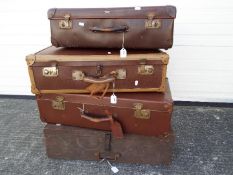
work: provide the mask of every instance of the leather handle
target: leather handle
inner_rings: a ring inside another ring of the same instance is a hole
[[[123,131],[121,125],[118,121],[114,120],[114,119],[111,114],[107,111],[105,111],[106,115],[96,115],[88,113],[87,113],[81,109],[79,108],[80,109],[80,113],[81,117],[86,119],[92,122],[98,123],[102,122],[106,122],[106,121],[110,122],[111,128],[112,133],[114,137],[119,138],[123,138]]]
[[[83,80],[84,82],[98,84],[103,83],[107,83],[114,82],[116,78],[114,76],[108,75],[110,76],[99,77],[101,78],[97,78],[85,76],[84,75]]]
[[[90,27],[89,30],[91,30],[93,32],[127,32],[128,30],[128,26],[121,26],[113,27],[103,28],[95,26],[94,27]]]
[[[101,122],[110,121],[111,122],[112,121],[112,117],[110,116],[106,116],[108,115],[104,116],[96,115],[88,113],[87,114],[84,110],[84,112],[81,112],[81,117],[93,122],[97,123]]]

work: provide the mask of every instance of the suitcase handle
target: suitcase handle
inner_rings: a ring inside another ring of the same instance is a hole
[[[91,30],[93,32],[127,32],[128,30],[128,26],[121,26],[113,27],[103,28],[95,26],[94,27],[90,27],[89,30]]]
[[[87,76],[84,76],[83,79],[84,82],[98,84],[103,83],[107,83],[114,82],[116,78],[113,76],[106,76],[98,78],[91,77]]]
[[[116,76],[117,72],[115,71],[114,71],[107,75],[100,77],[95,77],[86,75],[83,71],[78,70],[74,70],[76,71],[73,71],[72,75],[72,79],[75,80],[79,80],[89,83],[96,84],[105,83],[109,83],[115,81],[117,74]]]
[[[85,112],[83,109],[79,108],[80,109],[80,113],[81,117],[86,119],[92,122],[98,123],[103,122],[109,121],[111,125],[111,130],[114,137],[119,138],[123,138],[123,131],[121,125],[118,121],[114,120],[114,119],[110,113],[106,110],[105,109],[106,116],[100,115],[102,116],[98,115],[99,116]]]

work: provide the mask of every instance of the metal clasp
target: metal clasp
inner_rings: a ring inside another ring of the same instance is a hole
[[[124,68],[120,69],[116,69],[118,70],[112,72],[112,74],[115,74],[117,80],[118,79],[122,79],[120,80],[125,79],[126,79],[127,74],[126,73],[126,69],[122,69]]]
[[[145,75],[152,75],[154,72],[154,66],[152,65],[142,65],[138,66],[138,74]]]
[[[52,100],[52,108],[58,110],[65,110],[65,108],[64,97],[62,96],[57,96],[55,100]]]
[[[61,29],[71,29],[72,27],[72,21],[70,20],[70,16],[71,15],[67,14],[64,16],[64,20],[60,20],[59,23],[60,30]]]
[[[145,28],[149,29],[152,28],[156,28],[157,29],[161,27],[161,21],[158,19],[154,19],[154,16],[153,15],[149,15],[147,20],[145,22]]]
[[[42,69],[42,72],[43,76],[48,77],[57,77],[58,75],[58,68],[55,66],[51,66],[53,67],[46,67]]]
[[[74,70],[72,73],[72,79],[75,80],[83,80],[85,76],[84,72],[83,72],[79,70]]]
[[[135,112],[134,110],[134,115],[136,118],[143,119],[150,119],[150,112],[152,112],[148,109],[143,109],[143,104],[141,103],[136,103],[134,104],[134,108]]]

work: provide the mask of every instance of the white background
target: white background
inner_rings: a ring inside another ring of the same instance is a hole
[[[130,1],[124,0],[111,1],[107,0],[100,0],[96,1],[92,0],[81,1],[77,0],[44,1],[20,0],[1,0],[0,3],[0,51],[1,55],[0,74],[0,94],[31,95],[30,88],[30,82],[28,77],[25,56],[38,51],[49,45],[50,45],[50,33],[49,22],[47,18],[47,9],[55,7],[74,7],[78,8],[85,7],[142,6],[155,5],[175,5],[178,11],[175,23],[174,47],[167,52],[170,54],[170,63],[168,67],[168,75],[174,100],[197,101],[220,102],[233,102],[233,0],[227,0],[156,0],[134,0]]]

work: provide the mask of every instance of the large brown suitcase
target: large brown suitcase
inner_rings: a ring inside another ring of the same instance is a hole
[[[47,157],[55,159],[62,159],[73,160],[77,159],[82,160],[100,160],[104,159],[115,162],[137,163],[158,164],[167,164],[171,163],[172,157],[172,150],[175,138],[172,131],[162,137],[153,137],[128,134],[122,139],[118,139],[111,137],[111,133],[107,132],[87,129],[77,127],[63,126],[58,126],[49,124],[44,127],[44,134]]]
[[[169,56],[165,53],[160,51],[129,51],[127,58],[119,58],[119,52],[115,50],[99,50],[83,49],[61,48],[49,47],[37,53],[27,56],[27,59],[33,94],[46,93],[85,93],[110,92],[114,91],[117,92],[132,92],[153,91],[164,92],[165,86],[166,70]],[[113,84],[115,85],[113,90]]]
[[[54,46],[59,47],[68,47],[91,48],[121,48],[123,44],[126,49],[149,49],[162,48],[167,49],[172,47],[173,41],[173,34],[174,20],[176,16],[176,8],[173,6],[155,6],[153,7],[143,7],[107,8],[71,9],[70,8],[64,9],[50,9],[48,12],[48,17],[50,21],[51,29],[51,41]]]
[[[128,133],[152,136],[159,136],[171,131],[171,118],[173,106],[173,103],[168,85],[166,93],[117,93],[117,104],[110,104],[110,94],[101,99],[94,98],[84,94],[41,94],[36,96],[40,114],[40,119],[44,122],[55,124],[61,124],[89,128],[93,128],[101,130],[111,130],[114,136],[118,138],[122,138],[124,134]]]

